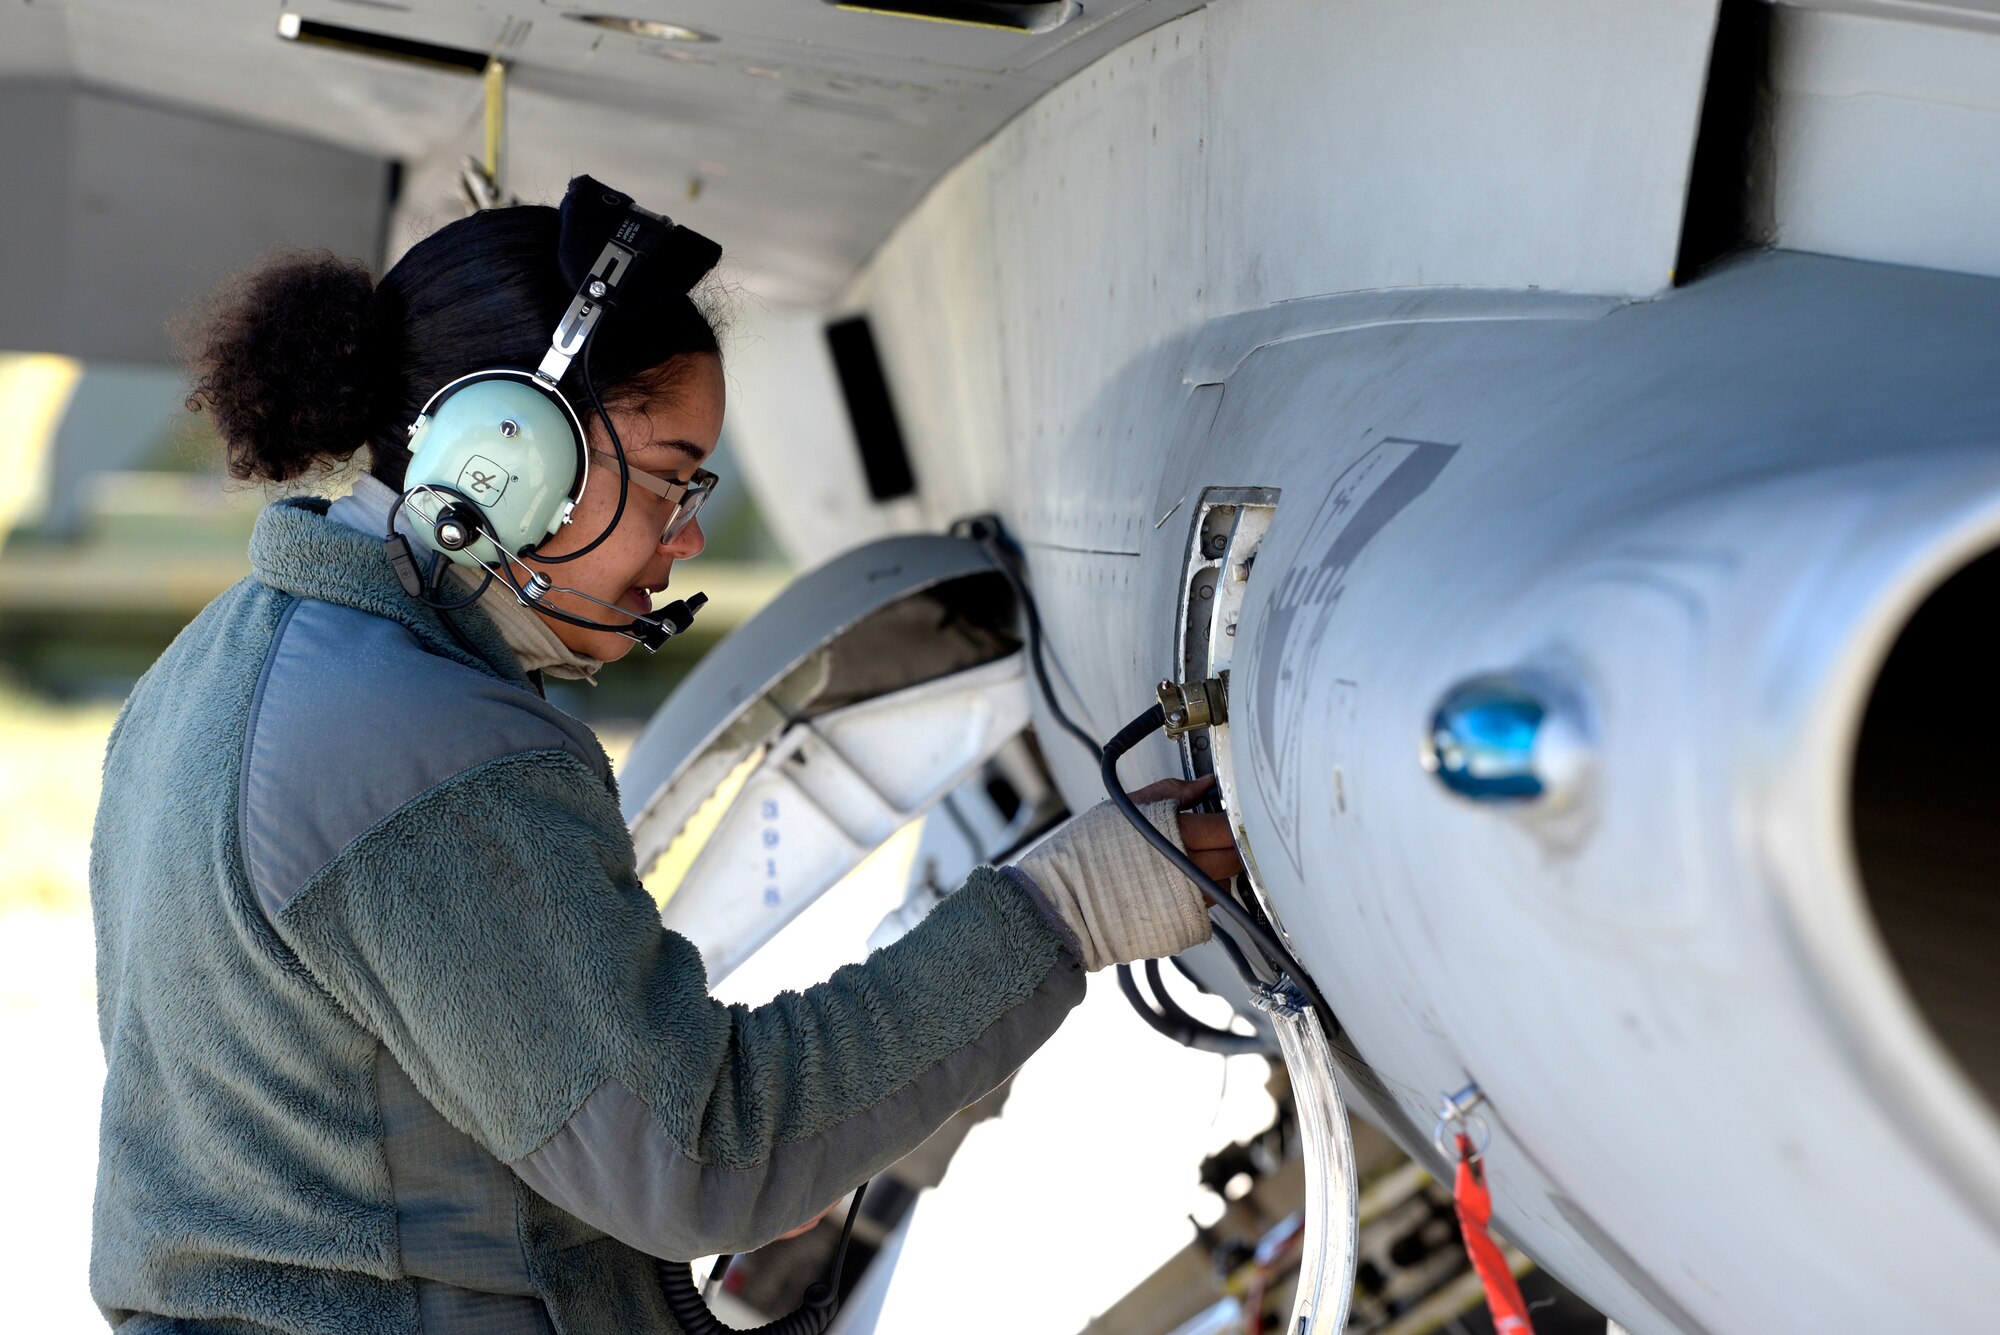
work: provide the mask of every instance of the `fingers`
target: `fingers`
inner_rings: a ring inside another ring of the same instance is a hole
[[[1241,873],[1242,864],[1227,817],[1219,814],[1202,814],[1182,813],[1177,817],[1182,845],[1190,857],[1202,871],[1214,880],[1223,881]]]
[[[1181,813],[1177,816],[1183,847],[1189,851],[1234,848],[1234,841],[1228,816],[1221,814]]]
[[[1233,847],[1225,850],[1199,851],[1189,849],[1190,858],[1205,874],[1220,884],[1242,873],[1243,867],[1240,856]]]
[[[1180,806],[1190,805],[1205,796],[1215,785],[1215,775],[1210,775],[1191,780],[1162,779],[1128,794],[1135,803],[1142,804],[1172,799]]]
[[[1214,880],[1223,881],[1240,874],[1243,868],[1227,814],[1180,812],[1177,817],[1181,845],[1200,869]],[[1192,780],[1163,779],[1128,794],[1138,804],[1171,800],[1183,808],[1198,802],[1215,788],[1215,775]]]

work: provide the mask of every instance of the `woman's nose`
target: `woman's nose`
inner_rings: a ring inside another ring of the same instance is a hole
[[[705,547],[705,537],[699,519],[692,520],[669,540],[661,544],[664,551],[677,560],[689,559],[700,554]]]

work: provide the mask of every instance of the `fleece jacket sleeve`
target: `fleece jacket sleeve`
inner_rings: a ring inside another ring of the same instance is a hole
[[[818,985],[759,1007],[725,1006],[708,996],[698,951],[663,926],[633,867],[632,850],[607,785],[572,753],[549,749],[487,761],[420,794],[347,846],[276,913],[277,928],[309,972],[389,1049],[428,1100],[553,1203],[640,1250],[674,1259],[752,1248],[795,1226],[916,1146],[954,1113],[998,1084],[1050,1035],[1083,993],[1082,969],[1060,934],[1015,884],[984,868],[903,939]]]

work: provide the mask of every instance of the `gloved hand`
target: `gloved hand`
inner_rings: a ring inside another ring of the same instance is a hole
[[[1208,938],[1211,930],[1205,901],[1197,888],[1149,844],[1107,800],[1057,828],[1018,860],[1013,870],[1028,881],[1041,904],[1073,937],[1086,970],[1178,953]],[[1213,780],[1162,781],[1130,794],[1155,827],[1213,877],[1226,877],[1241,868],[1223,816],[1183,815],[1178,808],[1201,797]]]

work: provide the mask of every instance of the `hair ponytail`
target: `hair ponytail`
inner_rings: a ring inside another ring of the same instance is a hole
[[[326,253],[300,253],[274,258],[224,295],[191,349],[194,377],[188,400],[190,410],[208,409],[224,442],[228,472],[235,478],[283,482],[347,460],[366,443],[385,403],[395,395],[395,322],[384,318],[367,268]]]

